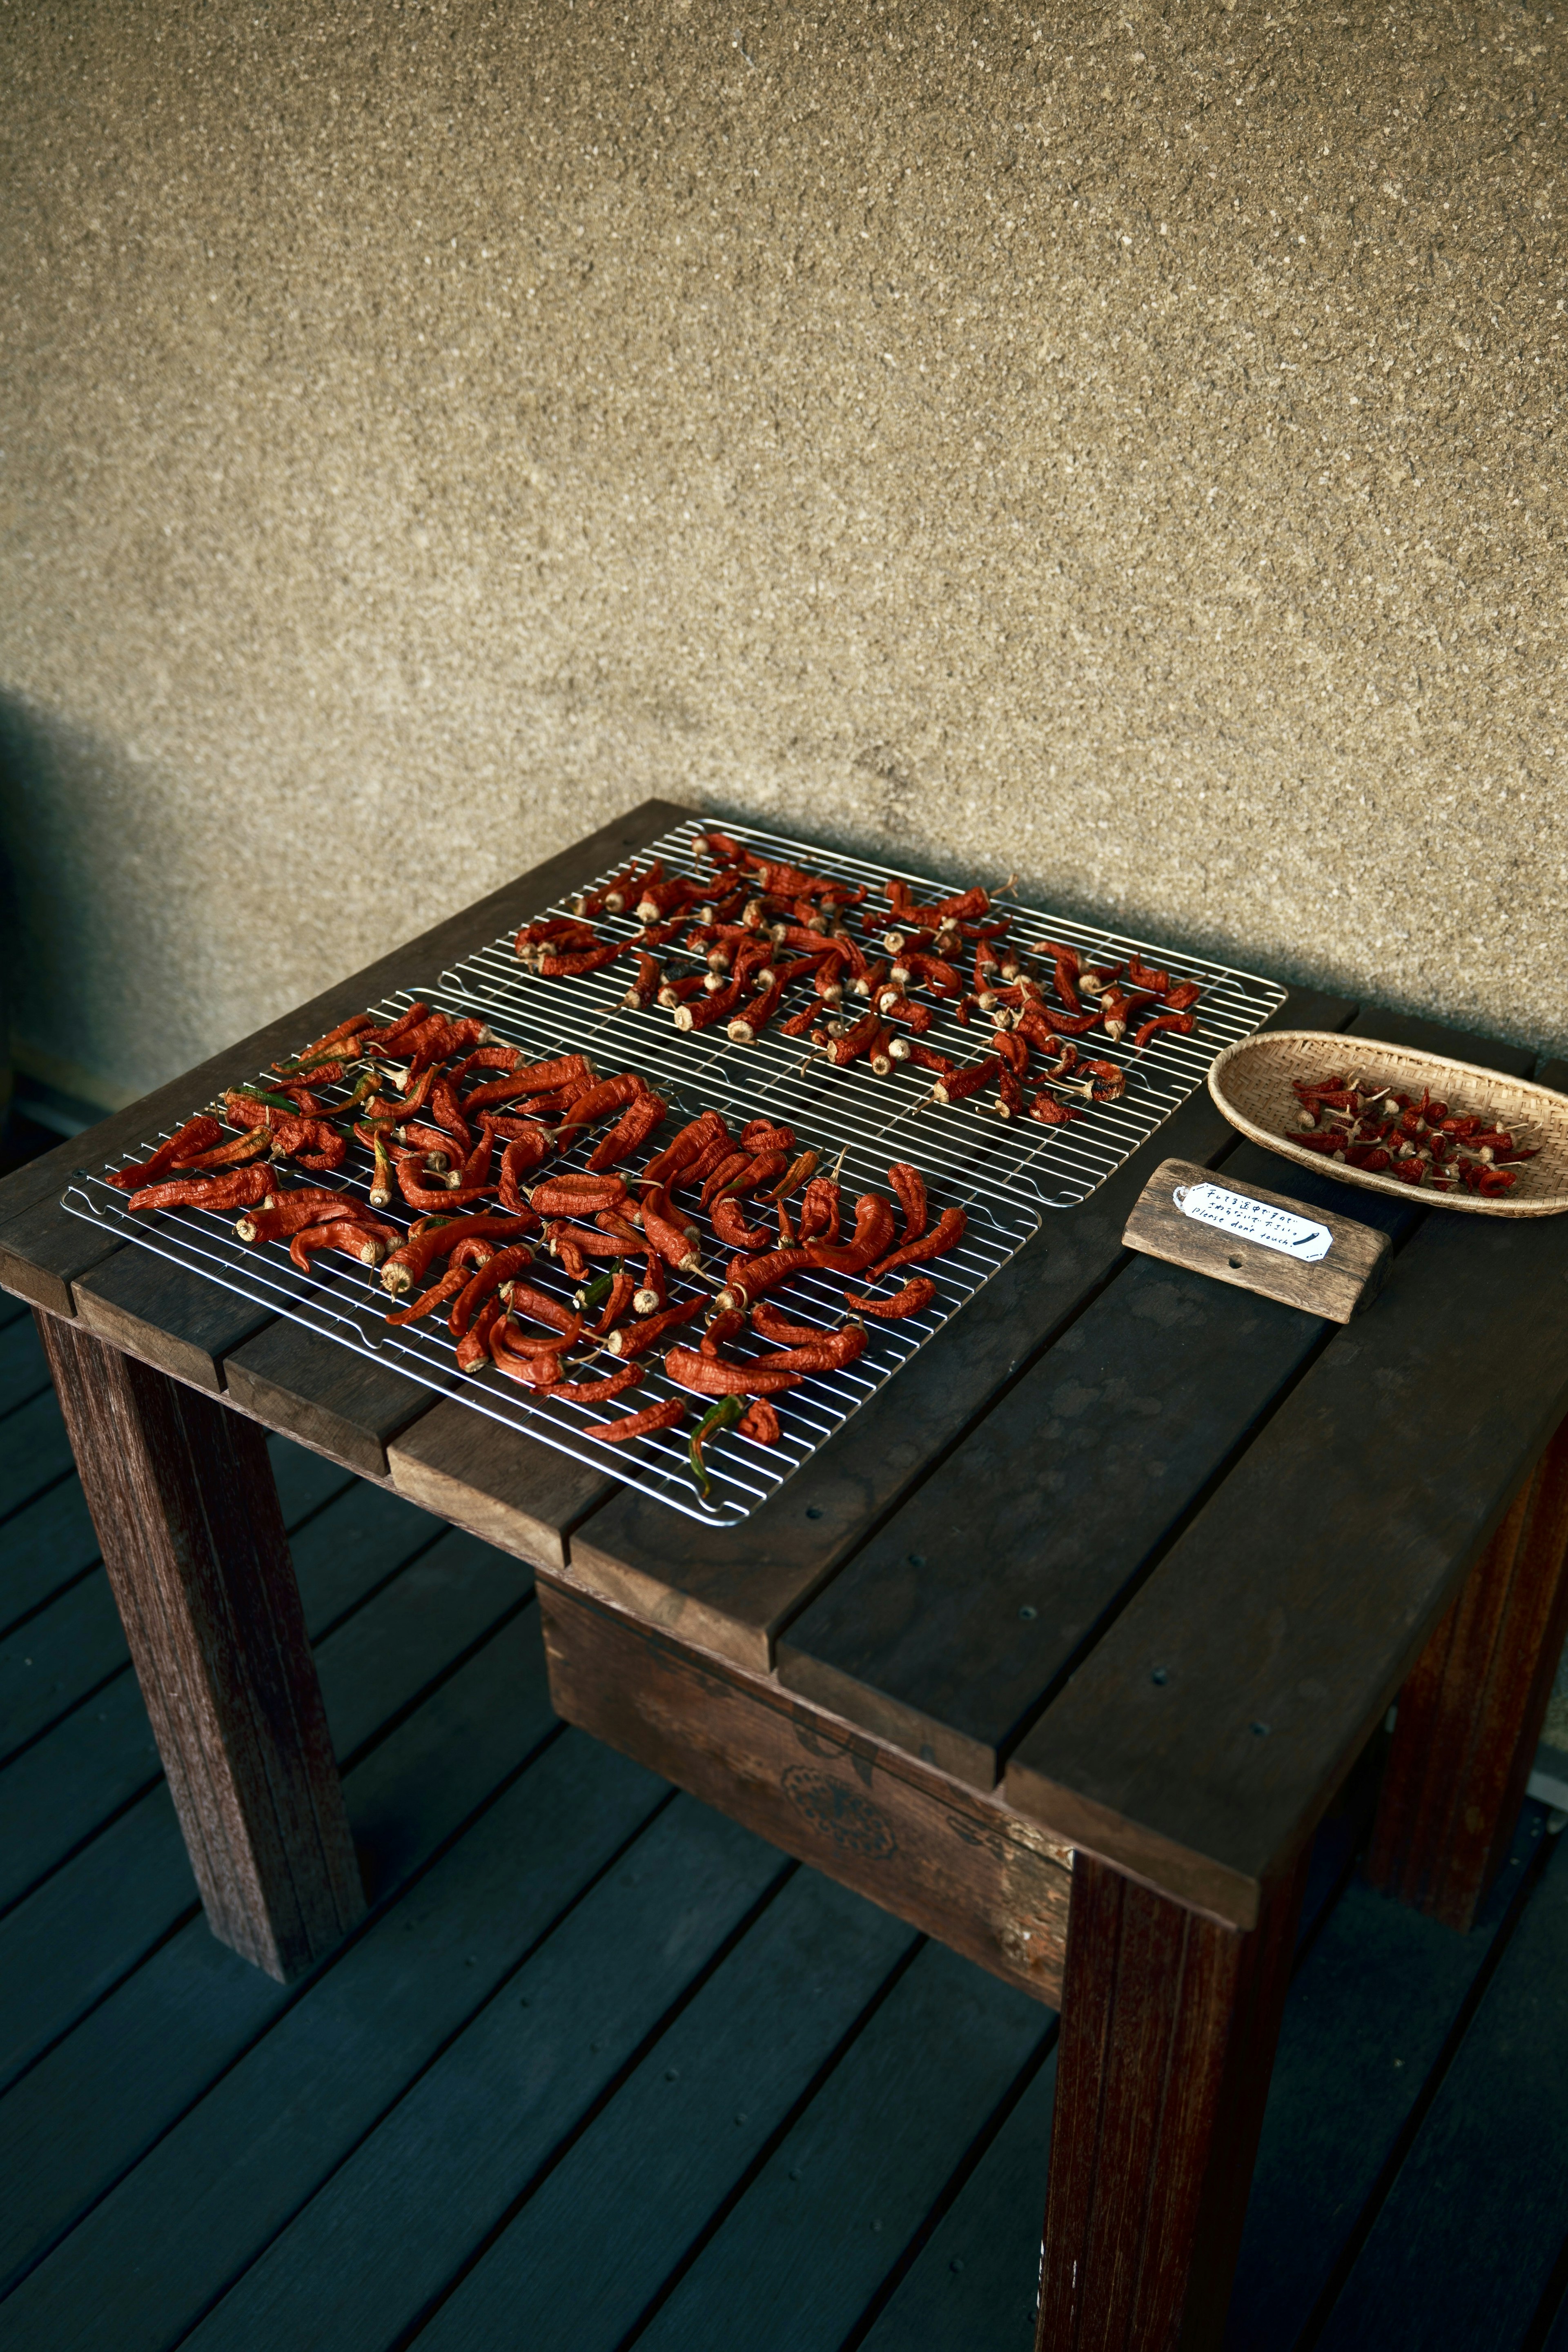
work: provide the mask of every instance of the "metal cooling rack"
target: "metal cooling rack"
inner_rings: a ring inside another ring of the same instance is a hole
[[[193,1209],[135,1216],[100,1171],[79,1171],[62,1205],[139,1245],[709,1524],[737,1525],[757,1508],[1017,1252],[1049,1211],[1084,1200],[1196,1087],[1219,1048],[1255,1030],[1284,997],[1274,984],[1024,908],[1012,934],[1020,944],[1047,934],[1110,959],[1135,949],[1204,983],[1200,1034],[1184,1040],[1161,1034],[1145,1058],[1110,1049],[1130,1070],[1128,1092],[1118,1104],[1092,1107],[1070,1128],[1052,1130],[929,1101],[929,1076],[803,1062],[802,1045],[766,1034],[751,1046],[675,1030],[668,1013],[619,1008],[625,978],[610,969],[573,981],[545,982],[517,963],[510,936],[452,968],[435,987],[398,992],[370,1011],[389,1022],[418,997],[440,1012],[482,1013],[500,1038],[533,1057],[586,1049],[603,1069],[637,1068],[670,1098],[672,1125],[710,1106],[740,1121],[761,1116],[787,1121],[828,1166],[840,1156],[847,1201],[866,1188],[887,1192],[889,1161],[909,1160],[926,1176],[934,1216],[952,1202],[966,1207],[969,1226],[960,1247],[925,1269],[938,1287],[929,1308],[892,1325],[869,1321],[867,1352],[846,1371],[812,1376],[777,1399],[781,1442],[766,1448],[727,1428],[706,1449],[713,1492],[704,1505],[690,1477],[686,1444],[706,1401],[691,1398],[686,1427],[616,1444],[585,1434],[592,1424],[627,1416],[673,1393],[656,1351],[639,1385],[603,1406],[574,1405],[513,1383],[489,1366],[464,1375],[443,1318],[389,1330],[384,1318],[392,1304],[374,1270],[327,1256],[300,1276],[282,1244],[241,1244],[229,1217]],[[796,1276],[778,1296],[792,1319],[829,1328],[842,1319],[844,1293],[866,1285],[829,1274]],[[875,887],[891,872],[748,828],[727,829],[766,853]],[[928,1040],[957,1061],[984,1054],[986,1035],[940,1013]],[[696,871],[694,822],[649,848],[670,870]],[[356,1141],[331,1182],[346,1192],[368,1192],[372,1158]],[[569,1306],[575,1286],[553,1260],[541,1255],[529,1279]],[[684,1195],[680,1206],[700,1226],[703,1262],[721,1273],[731,1254]],[[541,1172],[583,1167],[595,1139],[586,1136]],[[671,1276],[671,1303],[709,1287]],[[765,1359],[773,1347],[751,1333],[738,1346]],[[317,1090],[330,1108],[351,1091],[348,1083]],[[378,1215],[405,1227],[413,1217],[401,1202]],[[601,927],[634,936],[636,924],[601,918]],[[126,1161],[142,1160],[162,1138],[149,1138]],[[921,893],[945,887],[903,875]],[[902,1280],[895,1272],[879,1287],[888,1296]],[[700,1322],[676,1335],[695,1344]]]
[[[620,1007],[631,968],[625,961],[577,978],[546,980],[519,963],[510,933],[450,968],[441,980],[453,1003],[500,1024],[525,1024],[549,1051],[587,1049],[607,1068],[637,1066],[658,1085],[681,1087],[724,1111],[774,1117],[812,1134],[824,1131],[866,1153],[882,1172],[889,1158],[909,1159],[954,1200],[1002,1194],[1023,1210],[1073,1208],[1086,1199],[1203,1083],[1220,1050],[1257,1031],[1286,998],[1279,983],[1019,905],[1008,941],[1024,949],[1045,938],[1081,949],[1086,963],[1139,956],[1203,987],[1198,1029],[1184,1038],[1162,1031],[1142,1055],[1096,1032],[1080,1045],[1127,1070],[1126,1092],[1114,1103],[1086,1106],[1069,1127],[1001,1120],[981,1097],[953,1107],[932,1103],[931,1073],[905,1064],[879,1077],[863,1059],[841,1069],[772,1028],[752,1045],[731,1043],[722,1030],[682,1034],[668,1011]],[[925,903],[959,887],[732,824],[722,829],[763,855],[881,893],[895,874]],[[981,1021],[966,1026],[928,997],[937,1015],[923,1043],[963,1065],[989,1053],[991,1030]],[[637,863],[662,858],[667,874],[712,874],[695,853],[703,824],[692,819],[650,845]],[[703,970],[702,958],[670,942],[658,951],[669,974]],[[600,936],[636,940],[639,928],[628,915],[595,918]],[[781,1019],[805,999],[803,991],[786,1000]],[[584,881],[586,891],[609,880],[608,870]],[[564,899],[540,913],[570,914]]]

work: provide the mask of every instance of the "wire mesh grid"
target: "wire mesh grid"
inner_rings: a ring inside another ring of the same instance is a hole
[[[1126,1071],[1125,1091],[1116,1102],[1082,1106],[1070,1127],[1003,1119],[984,1095],[951,1107],[932,1103],[931,1073],[903,1064],[879,1076],[863,1059],[841,1068],[772,1027],[752,1044],[731,1043],[721,1027],[689,1034],[676,1030],[669,1012],[623,1007],[628,968],[625,961],[575,978],[548,979],[523,968],[508,935],[448,969],[442,984],[466,1008],[497,1021],[524,1022],[554,1050],[588,1047],[610,1067],[621,1055],[655,1080],[700,1093],[704,1102],[831,1133],[879,1162],[905,1157],[959,1201],[1005,1194],[1021,1208],[1068,1209],[1083,1202],[1201,1085],[1219,1051],[1255,1032],[1285,1000],[1279,983],[1026,907],[1016,908],[1011,938],[1026,950],[1045,938],[1080,950],[1085,965],[1140,956],[1201,987],[1197,1030],[1186,1037],[1161,1032],[1140,1055],[1131,1035],[1114,1045],[1100,1033],[1084,1046]],[[879,896],[895,875],[928,901],[948,886],[743,826],[729,825],[728,836],[772,859],[794,862]],[[922,1042],[962,1066],[983,1060],[991,1048],[989,1032],[930,1002],[936,1018]],[[696,850],[704,827],[693,819],[660,837],[641,860],[661,859],[667,875],[708,873]],[[658,950],[670,974],[701,971],[703,957],[671,941]],[[640,929],[630,914],[595,918],[600,934],[634,942]],[[611,879],[606,872],[584,882],[585,892]],[[568,901],[541,912],[569,914]]]
[[[969,1220],[961,1245],[924,1269],[937,1286],[929,1307],[893,1324],[868,1319],[866,1352],[847,1370],[814,1375],[775,1399],[781,1437],[768,1447],[727,1426],[707,1446],[710,1491],[704,1500],[691,1477],[688,1441],[704,1401],[689,1397],[686,1424],[616,1444],[588,1433],[676,1394],[655,1349],[638,1385],[599,1405],[574,1403],[512,1382],[490,1365],[462,1372],[444,1318],[389,1328],[390,1300],[376,1272],[343,1257],[314,1258],[300,1275],[283,1243],[242,1244],[229,1217],[195,1208],[133,1215],[103,1171],[79,1171],[62,1204],[130,1241],[705,1523],[736,1525],[755,1510],[1023,1246],[1047,1210],[1081,1201],[1196,1087],[1218,1048],[1258,1027],[1284,994],[1270,983],[1200,963],[1179,967],[1205,986],[1202,1040],[1159,1038],[1120,1103],[1095,1107],[1068,1129],[1025,1129],[970,1106],[932,1107],[928,1087],[904,1072],[882,1079],[860,1064],[840,1071],[768,1034],[751,1045],[675,1031],[667,1014],[622,1010],[614,970],[555,982],[523,971],[508,938],[456,965],[433,987],[400,992],[373,1009],[379,1021],[393,1021],[417,998],[448,1014],[478,1013],[531,1058],[586,1049],[603,1069],[635,1068],[668,1097],[673,1119],[714,1108],[733,1118],[785,1120],[828,1166],[840,1158],[847,1199],[868,1188],[887,1192],[889,1161],[910,1160],[927,1179],[933,1219],[945,1205],[963,1205]],[[826,1330],[840,1323],[855,1278],[822,1273],[795,1276],[780,1297],[790,1319]],[[887,873],[752,830],[730,830],[768,856],[812,860],[816,870],[876,885]],[[1026,909],[1015,932],[1026,941],[1035,928],[1109,958],[1139,945]],[[696,824],[682,825],[652,848],[669,870],[696,871]],[[721,1268],[731,1255],[702,1212],[681,1198],[707,1268]],[[374,1170],[371,1154],[355,1141],[331,1185],[365,1197]],[[955,1060],[977,1057],[984,1042],[945,1015],[931,1037]],[[568,1307],[578,1286],[542,1252],[528,1279]],[[672,1274],[669,1302],[710,1302],[712,1284]],[[542,1174],[583,1169],[594,1143],[588,1136],[548,1161]],[[730,1352],[765,1360],[776,1346],[749,1330]],[[351,1092],[349,1079],[319,1091],[329,1110]],[[572,1376],[590,1379],[616,1366],[604,1355]],[[376,1214],[404,1226],[413,1219],[400,1202]],[[871,1290],[890,1297],[905,1277],[895,1271]],[[669,1335],[695,1344],[700,1320]],[[626,1173],[651,1158],[657,1136]],[[142,1160],[160,1137],[126,1156]]]

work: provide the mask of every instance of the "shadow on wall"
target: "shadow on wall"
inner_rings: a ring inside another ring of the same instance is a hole
[[[151,968],[153,933],[168,929],[179,845],[146,794],[134,754],[9,696],[0,695],[0,860],[4,879],[4,943],[0,971],[16,1073],[25,1093],[53,1108],[61,1125],[101,1116],[199,1056],[200,1030],[177,1004],[161,1004]],[[129,1063],[121,1043],[128,1034],[139,1042]]]

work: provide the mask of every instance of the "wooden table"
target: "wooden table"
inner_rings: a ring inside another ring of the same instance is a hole
[[[1483,1222],[1342,1190],[1240,1143],[1199,1096],[1081,1208],[1061,1213],[773,1498],[739,1528],[712,1531],[60,1211],[61,1186],[331,1023],[475,948],[688,814],[654,801],[0,1185],[0,1284],[32,1300],[213,1931],[279,1979],[300,1974],[353,1927],[364,1904],[262,1435],[277,1429],[535,1564],[558,1711],[1063,2012],[1037,2342],[1084,2348],[1219,2343],[1314,1826],[1398,1699],[1367,1866],[1380,1885],[1463,1929],[1502,1857],[1542,1718],[1568,1596],[1568,1219]],[[1383,1223],[1398,1255],[1375,1307],[1344,1328],[1122,1251],[1120,1232],[1148,1172],[1173,1154]],[[1531,1056],[1299,990],[1278,1024],[1381,1034],[1524,1071]]]

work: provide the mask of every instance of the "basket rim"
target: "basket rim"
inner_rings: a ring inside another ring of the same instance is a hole
[[[1326,1169],[1323,1156],[1301,1148],[1288,1135],[1262,1126],[1227,1098],[1223,1083],[1225,1074],[1242,1057],[1265,1054],[1280,1045],[1307,1043],[1344,1050],[1352,1045],[1369,1065],[1381,1054],[1492,1088],[1502,1087],[1524,1100],[1533,1099],[1551,1106],[1568,1142],[1568,1096],[1536,1081],[1415,1047],[1356,1034],[1352,1041],[1341,1031],[1264,1029],[1236,1042],[1217,1055],[1207,1074],[1208,1091],[1227,1123],[1261,1147],[1353,1188],[1367,1189],[1455,1213],[1511,1217],[1538,1217],[1568,1212],[1568,1192],[1512,1200],[1483,1200],[1474,1195],[1426,1192],[1388,1177],[1334,1162]]]

